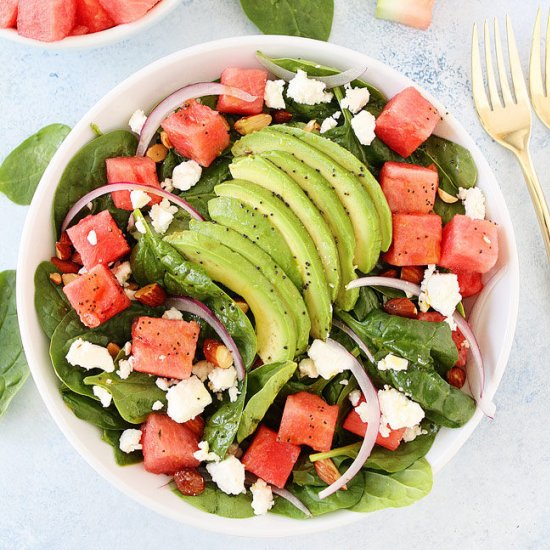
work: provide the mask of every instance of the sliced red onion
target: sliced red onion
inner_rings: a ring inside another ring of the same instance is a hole
[[[319,498],[323,499],[335,493],[354,478],[364,465],[368,458],[375,444],[379,429],[380,423],[380,410],[377,391],[360,362],[340,344],[334,340],[326,339],[333,345],[339,348],[344,353],[349,354],[352,363],[351,372],[355,377],[366,401],[367,430],[357,456],[348,469],[340,478],[319,493]]]
[[[239,380],[243,380],[245,376],[245,369],[243,360],[239,350],[235,342],[224,325],[206,305],[199,301],[190,297],[179,296],[177,297],[171,297],[166,301],[166,305],[197,316],[206,321],[218,335],[224,344],[231,352],[233,356],[235,366]]]
[[[155,107],[148,116],[146,121],[141,131],[139,143],[137,149],[136,156],[144,156],[150,143],[161,124],[163,120],[173,113],[177,108],[182,106],[187,100],[214,95],[228,95],[249,102],[255,101],[256,97],[251,95],[244,91],[237,88],[217,83],[207,82],[203,82],[186,86],[174,92],[168,96]]]
[[[379,286],[388,287],[418,296],[420,293],[420,286],[403,280],[389,277],[370,276],[352,280],[346,287],[346,289],[351,289],[366,286]]]
[[[193,218],[202,221],[204,219],[196,209],[180,197],[163,189],[140,184],[132,183],[123,182],[119,183],[108,184],[95,189],[85,195],[76,202],[66,215],[61,228],[61,233],[65,230],[80,211],[90,202],[104,195],[119,191],[142,191],[150,195],[154,195],[163,197],[184,210]]]
[[[364,352],[370,362],[374,363],[375,359],[373,355],[366,345],[356,333],[349,327],[344,323],[334,318],[332,324],[343,332],[348,336],[356,343],[360,350]]]

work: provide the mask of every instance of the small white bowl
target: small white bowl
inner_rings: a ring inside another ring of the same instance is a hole
[[[100,47],[124,40],[144,30],[158,22],[162,19],[179,4],[182,0],[161,0],[158,4],[153,7],[146,15],[134,22],[120,25],[98,32],[84,35],[74,36],[69,36],[64,39],[53,42],[45,42],[26,37],[19,35],[16,29],[0,29],[0,39],[8,40],[25,45],[33,46],[47,50],[74,50]]]
[[[273,537],[312,533],[366,519],[366,515],[341,511],[307,521],[299,521],[273,515],[237,520],[210,515],[185,503],[164,486],[167,478],[147,473],[141,464],[122,468],[115,464],[110,447],[100,441],[98,429],[75,417],[62,401],[58,389],[58,382],[48,355],[48,340],[41,331],[34,307],[34,272],[39,263],[51,256],[54,244],[51,210],[55,189],[66,165],[78,150],[94,137],[89,125],[94,122],[104,131],[126,127],[130,115],[137,109],[149,109],[174,90],[191,83],[216,79],[227,66],[254,67],[258,65],[254,53],[259,49],[275,57],[300,57],[342,69],[358,66],[368,66],[368,80],[389,96],[412,84],[410,80],[387,66],[363,54],[332,44],[299,38],[280,36],[248,36],[217,41],[189,48],[166,57],[144,68],[119,85],[92,108],[74,128],[56,154],[43,177],[32,202],[22,237],[17,274],[17,305],[22,338],[27,359],[36,384],[49,411],[67,438],[87,462],[115,486],[139,502],[165,516],[207,530],[236,535]],[[499,277],[494,278],[483,298],[485,304],[474,325],[484,357],[486,372],[486,394],[493,398],[506,366],[512,344],[518,311],[519,277],[516,245],[509,213],[497,182],[480,150],[453,115],[445,114],[435,133],[460,143],[471,151],[479,170],[479,186],[486,194],[489,217],[500,225]],[[463,429],[442,429],[427,457],[435,473],[456,453],[472,433],[482,416],[479,410]],[[428,93],[423,92],[443,114],[448,111]]]

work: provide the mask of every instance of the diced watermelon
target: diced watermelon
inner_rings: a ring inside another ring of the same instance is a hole
[[[242,459],[245,469],[267,482],[283,489],[300,454],[301,449],[300,446],[289,443],[278,441],[276,432],[263,425],[258,428],[254,439],[244,455]]]
[[[144,464],[145,470],[157,474],[166,474],[171,475],[183,468],[194,468],[199,466],[200,462],[192,454],[199,450],[198,443],[200,438],[188,427],[187,423],[179,424],[164,414],[158,413],[150,413],[141,428],[142,432],[141,443],[143,448]]]
[[[185,426],[193,432],[199,440],[201,440],[204,432],[205,421],[201,416],[197,416],[185,422]]]
[[[380,173],[380,183],[391,210],[394,213],[428,214],[433,210],[438,183],[438,173],[428,168],[410,164],[397,162],[386,162]]]
[[[20,0],[18,5],[17,28],[20,35],[41,41],[50,42],[61,40],[69,35],[75,25],[76,13],[76,0],[49,0],[46,2],[42,0]]]
[[[440,115],[433,105],[427,100],[412,86],[401,91],[388,102],[376,121],[375,133],[384,143],[403,157],[408,157],[431,135],[436,125],[440,119]]]
[[[95,328],[125,309],[132,304],[129,299],[111,271],[104,264],[99,264],[62,288],[71,305],[77,312],[83,324],[90,328]]]
[[[134,370],[163,377],[186,379],[191,375],[192,363],[195,355],[196,345],[200,330],[199,325],[194,321],[189,322],[177,320],[163,319],[148,317],[140,317],[134,320],[132,327],[132,355],[134,360],[133,364]]]
[[[383,256],[384,261],[392,265],[401,266],[413,266],[439,263],[441,246],[442,230],[442,222],[440,216],[433,214],[393,214],[393,240],[390,249]]]
[[[10,28],[15,27],[17,19],[18,3],[19,0],[2,0],[0,3],[0,28]]]
[[[498,227],[492,222],[485,220],[473,219],[464,215],[455,215],[443,230],[440,265],[453,270],[473,271],[480,273],[487,273],[495,264],[498,257]]]
[[[156,169],[156,165],[154,161],[148,157],[118,157],[106,159],[107,180],[109,184],[122,182],[129,183],[135,183],[160,188]],[[126,210],[133,210],[132,204],[129,191],[118,191],[112,193],[112,197],[115,207]],[[149,205],[157,204],[162,201],[161,197],[151,195]]]
[[[176,150],[180,154],[195,161],[202,166],[207,167],[229,146],[230,140],[228,123],[222,115],[207,106],[193,100],[185,103],[181,109],[168,117],[162,122],[162,126]]]
[[[435,0],[377,0],[376,17],[380,19],[384,19],[425,30],[429,27],[432,21],[432,11]]]
[[[89,33],[89,28],[83,25],[76,25],[71,31],[70,36],[80,36],[85,35]]]
[[[84,267],[89,270],[96,265],[101,264],[105,265],[116,261],[129,254],[131,250],[122,232],[107,209],[95,215],[90,215],[84,218],[76,225],[68,229],[67,233],[74,247],[79,254]]]
[[[242,90],[256,97],[256,100],[252,102],[247,102],[231,96],[225,95],[220,95],[217,104],[217,110],[220,112],[247,115],[252,115],[261,113],[263,108],[265,88],[268,74],[266,70],[256,69],[226,68],[221,75],[221,83],[225,85],[234,87]]]
[[[483,288],[482,275],[478,272],[458,270],[454,270],[454,272],[457,276],[460,292],[463,298],[469,297],[479,293]]]
[[[299,445],[304,444],[318,451],[324,452],[330,450],[339,410],[338,405],[330,406],[319,396],[306,392],[300,392],[287,397],[278,434],[278,441]]]
[[[89,32],[95,33],[113,27],[115,23],[102,6],[99,0],[77,0],[76,24],[87,27]]]
[[[157,4],[161,0],[99,0],[102,6],[109,16],[117,25],[121,24],[130,23],[141,18]]]

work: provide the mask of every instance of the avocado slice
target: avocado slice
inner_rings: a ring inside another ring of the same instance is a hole
[[[332,301],[335,301],[339,291],[341,282],[338,252],[334,238],[327,224],[317,209],[298,185],[282,171],[266,159],[253,155],[235,159],[229,167],[230,172],[234,178],[249,181],[258,185],[277,195],[294,213],[306,229],[314,243],[324,268],[325,275]]]
[[[275,288],[252,263],[215,239],[192,231],[185,231],[169,235],[164,239],[190,260],[202,267],[212,279],[222,284],[245,299],[254,315],[258,346],[258,354],[265,363],[293,359],[296,351],[296,338],[293,319],[282,302]]]
[[[260,155],[281,169],[298,184],[309,198],[316,206],[331,230],[338,250],[341,273],[341,284],[336,303],[341,310],[348,311],[354,307],[359,295],[359,288],[346,290],[345,286],[356,277],[353,261],[355,246],[355,238],[352,225],[337,195],[328,182],[318,172],[288,153],[280,151],[269,151]]]
[[[302,224],[290,208],[272,193],[256,184],[241,180],[235,180],[218,185],[214,189],[217,195],[235,198],[256,209],[278,229],[291,250],[301,275],[302,281],[301,288],[311,322],[311,337],[325,340],[330,331],[332,316],[332,308],[330,300],[330,296],[321,261],[311,238]]]
[[[269,255],[247,238],[234,230],[214,222],[197,221],[192,219],[189,223],[189,229],[217,240],[235,252],[240,254],[255,266],[274,287],[285,307],[293,318],[297,342],[297,354],[303,353],[307,347],[311,325],[302,296],[290,279],[286,276],[281,267],[277,265]]]
[[[282,125],[270,126],[270,128],[283,133],[292,135],[309,144],[330,157],[344,168],[356,175],[370,196],[378,214],[380,224],[381,242],[381,249],[386,252],[391,245],[392,237],[392,216],[388,203],[379,183],[365,165],[352,153],[337,143],[318,134],[311,132],[307,132],[297,127]]]
[[[236,231],[253,242],[271,257],[283,270],[288,277],[297,288],[301,288],[302,279],[292,253],[289,247],[280,232],[260,213],[239,200],[229,197],[215,197],[208,202],[208,209],[211,219],[218,223]]]
[[[381,242],[378,215],[370,197],[356,177],[319,150],[293,136],[267,128],[260,131],[248,134],[235,143],[232,149],[233,155],[237,157],[249,154],[259,154],[266,151],[276,150],[290,153],[320,173],[330,184],[336,192],[346,211],[353,225],[356,241],[354,260],[361,271],[368,273],[374,268],[379,257],[381,248]]]

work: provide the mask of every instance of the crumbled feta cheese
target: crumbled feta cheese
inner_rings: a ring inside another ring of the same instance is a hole
[[[336,127],[337,123],[336,119],[331,116],[324,119],[321,125],[320,129],[320,133],[323,134],[328,131]]]
[[[394,355],[390,353],[385,357],[379,361],[377,365],[379,370],[383,371],[390,369],[396,371],[400,371],[407,370],[408,364],[408,360]]]
[[[221,392],[227,390],[236,384],[237,376],[236,368],[232,366],[227,369],[223,369],[218,367],[213,369],[208,375],[210,389],[215,392]]]
[[[93,210],[93,202],[88,202],[86,206],[90,211]]]
[[[212,403],[212,398],[208,391],[198,377],[192,376],[189,378],[181,381],[174,386],[169,388],[167,394],[168,407],[167,410],[168,416],[179,423],[183,423],[201,414],[208,405]]]
[[[215,365],[205,360],[201,360],[194,364],[192,368],[192,373],[199,378],[201,382],[205,382],[208,378],[208,375],[216,368]]]
[[[369,419],[369,407],[366,402],[362,402],[356,406],[354,410],[358,414],[360,418],[363,423],[367,423]]]
[[[209,443],[206,441],[202,441],[198,443],[199,450],[193,453],[194,457],[201,462],[220,462],[221,458],[215,453],[209,450]]]
[[[375,133],[375,117],[365,109],[353,117],[351,123],[352,128],[360,143],[366,146],[370,145],[376,136]]]
[[[121,286],[126,286],[129,279],[132,273],[131,265],[129,261],[125,261],[115,266],[112,270],[111,270],[115,276],[115,277]]]
[[[388,425],[392,430],[403,428],[411,428],[420,423],[424,416],[424,412],[419,404],[415,403],[403,394],[393,388],[385,386],[383,390],[378,390],[378,396],[381,413],[380,432],[383,437],[389,435]]]
[[[147,118],[143,110],[137,109],[132,115],[129,121],[129,126],[134,133],[140,134],[145,123]]]
[[[241,393],[239,389],[238,390],[237,381],[233,386],[228,389],[228,394],[229,398],[232,403],[237,401],[238,397]]]
[[[299,103],[307,105],[315,105],[321,103],[328,103],[332,101],[333,95],[332,93],[326,91],[326,85],[322,82],[318,80],[308,78],[307,73],[299,68],[296,75],[288,84],[287,95],[294,100]]]
[[[105,389],[99,386],[93,386],[92,390],[94,395],[100,400],[102,407],[106,408],[110,406],[112,399],[112,395]]]
[[[246,492],[244,484],[245,478],[245,471],[244,466],[235,456],[230,456],[219,462],[211,462],[206,465],[206,469],[211,476],[214,483],[225,493],[231,495],[237,495]]]
[[[344,386],[347,386],[349,384],[349,380],[345,379],[344,379],[339,382],[339,383]]]
[[[123,380],[127,379],[133,370],[133,357],[129,357],[129,359],[121,359],[118,364],[118,369],[115,373]]]
[[[309,358],[305,358],[300,361],[299,366],[299,373],[300,377],[318,378],[319,374],[315,365],[315,362]]]
[[[340,347],[330,340],[325,342],[316,338],[313,342],[308,351],[308,357],[314,361],[316,369],[320,376],[325,379],[329,379],[338,374],[350,369],[353,365],[353,359],[348,353],[341,350]]]
[[[252,506],[255,515],[264,515],[273,507],[274,503],[273,495],[271,487],[262,479],[258,479],[255,483],[251,485],[250,489],[253,496],[252,502]]]
[[[96,231],[92,230],[88,233],[87,237],[87,241],[93,246],[97,245],[97,241],[98,242]]]
[[[156,379],[155,383],[158,388],[166,392],[167,392],[170,387],[177,384],[180,380],[174,379],[162,378],[160,377]]]
[[[122,451],[126,453],[130,453],[142,449],[141,439],[142,435],[142,431],[138,429],[127,429],[122,432],[119,441],[119,447]]]
[[[146,233],[146,229],[144,224],[142,220],[140,219],[138,219],[135,223],[135,227],[139,233],[144,234]]]
[[[174,320],[183,320],[183,316],[181,311],[176,308],[172,307],[164,312],[162,316],[163,319]]]
[[[91,343],[79,338],[72,343],[66,356],[68,363],[74,366],[78,366],[88,370],[98,368],[103,370],[109,373],[113,372],[115,368],[113,359],[105,347]]]
[[[477,187],[473,187],[468,189],[459,187],[458,198],[461,199],[464,206],[466,215],[473,219],[485,219],[485,198],[483,192]]]
[[[161,400],[158,400],[153,403],[152,408],[153,411],[158,411],[163,409],[164,405]]]
[[[167,190],[165,191],[171,192],[174,190],[174,186],[171,178],[167,178],[162,182],[160,184],[162,189]]]
[[[359,113],[368,102],[370,98],[370,93],[367,87],[359,88],[361,87],[353,88],[352,89],[351,84],[346,84],[345,87],[346,92],[345,96],[341,102],[341,107],[349,110],[353,114]]]
[[[175,214],[178,210],[177,206],[172,206],[167,199],[163,199],[160,204],[153,205],[150,212],[151,222],[156,232],[163,235],[167,230],[173,220]]]
[[[284,80],[268,80],[265,87],[264,98],[265,104],[268,108],[275,109],[284,109],[286,105],[284,100],[283,93],[285,84]]]
[[[130,343],[129,341],[125,343],[123,347],[124,354],[127,356],[129,356],[131,352],[131,341]]]
[[[438,273],[435,269],[435,265],[431,264],[425,271],[424,278],[421,284],[421,291],[418,303],[421,311],[426,312],[431,307],[446,317],[452,317],[457,305],[462,299],[456,274],[448,273]]]
[[[358,389],[354,389],[356,390],[351,391],[348,397],[353,407],[357,406],[362,395],[361,391]]]
[[[406,429],[403,435],[402,441],[404,442],[408,442],[412,441],[417,438],[416,437],[420,435],[427,434],[427,431],[422,429],[420,425],[414,425],[416,426],[406,428]]]
[[[188,161],[184,161],[174,168],[172,175],[172,184],[174,188],[184,191],[188,190],[196,184],[200,180],[202,173],[202,168],[195,160],[190,160]]]
[[[133,209],[139,209],[144,207],[148,205],[151,199],[148,194],[141,190],[134,190],[130,192],[130,197]]]

